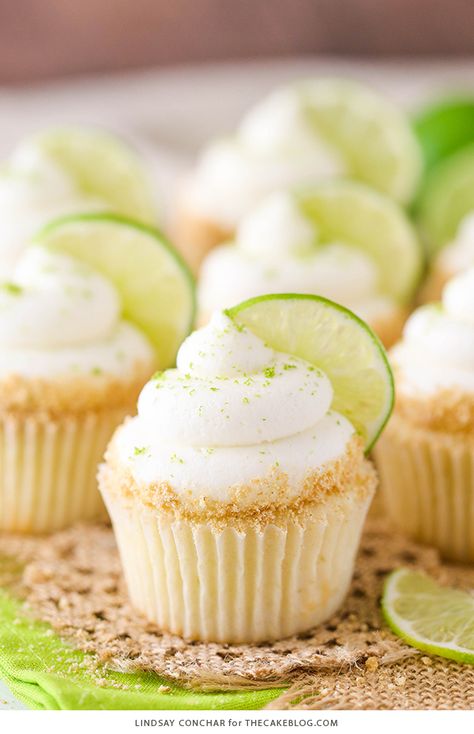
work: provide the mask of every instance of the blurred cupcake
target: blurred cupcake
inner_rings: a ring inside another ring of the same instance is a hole
[[[329,618],[340,605],[348,589],[363,522],[376,485],[375,473],[353,424],[332,406],[338,401],[331,379],[313,363],[270,347],[239,319],[217,311],[208,325],[190,335],[178,352],[177,369],[158,374],[143,388],[138,405],[138,415],[116,430],[99,473],[99,485],[111,516],[131,599],[135,606],[162,629],[197,641],[242,642],[272,640],[301,632]],[[280,315],[280,321],[265,318],[267,327],[281,343],[288,341],[326,357],[332,349],[333,368],[341,381],[353,388],[349,401],[357,394],[358,357],[366,358],[364,380],[372,378],[384,418],[375,420],[379,431],[391,405],[380,385],[387,385],[386,368],[377,342],[353,316],[333,304],[308,297],[281,296],[243,304],[249,321],[255,324],[266,307]],[[359,346],[350,378],[343,341],[337,353],[338,326],[343,337],[348,328]],[[334,328],[334,340],[328,347],[326,334]],[[384,375],[375,372],[372,358]]]
[[[123,263],[125,249],[138,260],[146,254],[145,237],[153,238],[150,244],[158,255],[154,264],[160,268],[160,240],[128,222],[100,215],[63,220],[51,226],[39,238],[43,245],[26,248],[8,280],[0,282],[0,530],[36,533],[56,530],[79,520],[88,520],[100,516],[104,510],[96,482],[97,466],[115,427],[133,410],[141,388],[164,355],[166,364],[171,364],[169,345],[164,338],[162,355],[147,336],[143,318],[136,314],[129,288],[121,286],[126,271],[133,278],[133,270]],[[145,277],[142,288],[153,315],[155,306],[150,288]],[[154,275],[153,288],[171,275],[164,267]],[[103,274],[106,269],[108,244],[114,256],[110,265],[110,278]],[[176,338],[181,340],[188,331],[176,326]],[[169,330],[156,328],[158,336],[170,338]],[[91,253],[100,267],[93,269],[88,263]],[[68,248],[84,255],[83,260],[70,256]],[[161,259],[175,258],[163,249]],[[178,304],[174,309],[180,321]]]
[[[399,528],[417,540],[437,547],[445,558],[460,561],[474,561],[474,283],[474,268],[452,279],[444,289],[442,302],[421,307],[407,320],[402,341],[392,350],[391,359],[395,370],[397,397],[395,412],[375,452],[376,463],[380,470],[382,493],[389,515]]]
[[[116,212],[144,222],[155,223],[156,214],[152,190],[145,170],[132,150],[123,142],[109,133],[85,128],[52,128],[21,141],[3,165],[0,177],[0,277],[8,277],[9,272],[34,234],[44,225],[58,217],[86,211]]]
[[[177,203],[173,237],[193,269],[197,269],[206,253],[216,245],[233,237],[240,221],[268,194],[288,187],[309,185],[343,176],[364,182],[402,203],[408,202],[415,192],[421,169],[421,156],[418,144],[405,117],[381,96],[352,81],[333,79],[302,81],[272,93],[245,115],[234,135],[213,142],[204,150],[194,170],[183,187]]]
[[[474,213],[470,213],[461,220],[456,237],[449,243],[442,248],[432,263],[428,276],[421,293],[421,301],[425,303],[440,299],[444,285],[452,278],[458,274],[465,271],[474,265]]]
[[[244,299],[269,293],[312,293],[324,296],[348,307],[371,325],[386,346],[392,345],[400,336],[421,270],[421,250],[414,231],[403,212],[392,202],[364,186],[345,182],[333,182],[298,194],[288,191],[271,194],[241,221],[234,241],[217,247],[207,256],[202,265],[198,292],[199,322],[204,325],[214,310],[228,307]]]

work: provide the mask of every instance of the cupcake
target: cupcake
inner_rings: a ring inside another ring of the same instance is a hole
[[[36,533],[54,531],[77,521],[97,518],[105,511],[96,484],[97,466],[113,431],[126,415],[133,412],[140,389],[159,363],[172,364],[177,345],[187,332],[183,327],[179,303],[174,307],[176,342],[171,343],[171,318],[162,316],[161,325],[156,321],[155,308],[163,313],[163,304],[153,293],[163,280],[166,293],[175,257],[156,236],[124,220],[100,215],[62,220],[48,227],[35,244],[25,248],[9,278],[0,282],[0,527],[4,531]],[[126,261],[127,251],[129,258],[144,258],[143,298],[148,298],[157,344],[149,338],[141,303],[135,306],[132,299],[134,284],[124,284],[127,275],[133,279],[136,274]],[[157,269],[152,283],[147,281],[147,269],[152,263],[146,257],[150,246],[155,254],[154,263]],[[182,275],[182,293],[177,285],[174,290],[178,299],[190,285]],[[160,335],[164,343],[160,352]]]
[[[376,462],[380,472],[382,494],[389,516],[400,529],[415,539],[438,548],[445,558],[458,561],[474,561],[474,346],[474,321],[473,316],[474,268],[452,279],[444,288],[442,302],[423,306],[416,311],[407,322],[401,342],[392,350],[391,359],[395,372],[397,395],[395,412],[375,452]]]
[[[155,223],[156,214],[152,190],[140,162],[126,145],[112,135],[92,129],[66,128],[47,130],[20,142],[3,165],[0,177],[0,277],[8,277],[19,256],[33,235],[48,222],[61,216],[88,211],[112,211],[146,222]]]
[[[351,309],[371,325],[386,346],[391,346],[400,336],[420,276],[422,253],[414,231],[405,215],[391,201],[363,186],[345,182],[333,182],[299,193],[288,191],[272,193],[240,222],[234,241],[217,247],[205,259],[201,268],[198,292],[199,323],[205,324],[214,310],[225,308],[242,300],[267,293],[315,293],[331,299]]]
[[[115,433],[99,472],[99,485],[112,520],[132,604],[162,629],[189,639],[232,643],[271,640],[302,632],[330,617],[342,602],[349,586],[362,527],[377,482],[373,466],[365,457],[364,450],[380,430],[390,410],[390,381],[380,345],[367,328],[346,310],[317,297],[272,296],[248,302],[230,312],[216,312],[208,324],[191,335],[180,347],[176,369],[157,374],[143,388],[138,403],[138,415],[125,422]],[[354,356],[352,366],[346,360],[346,342]],[[262,337],[264,332],[272,338],[278,350]],[[357,412],[365,425],[357,424]]]
[[[456,275],[467,270],[474,265],[474,211],[461,220],[455,238],[441,249],[433,261],[428,276],[421,293],[421,301],[426,303],[440,299],[444,285]]]
[[[421,156],[418,144],[405,117],[381,96],[352,81],[333,79],[321,79],[295,83],[272,93],[246,114],[234,134],[213,142],[204,150],[179,194],[174,219],[173,238],[195,271],[207,252],[218,244],[232,238],[240,221],[268,194],[289,187],[311,185],[329,179],[345,177],[361,181],[403,203],[407,203],[415,193],[421,169]]]

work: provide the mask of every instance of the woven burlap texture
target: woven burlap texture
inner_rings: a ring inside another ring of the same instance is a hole
[[[285,686],[288,690],[268,706],[274,709],[389,709],[452,708],[469,709],[474,706],[474,668],[420,654],[395,637],[383,622],[380,612],[380,599],[384,577],[393,569],[402,566],[423,569],[439,578],[469,587],[474,578],[473,571],[443,567],[435,551],[411,543],[391,530],[381,520],[371,520],[366,527],[350,592],[341,610],[325,624],[307,633],[272,644],[234,645],[193,643],[162,633],[131,608],[128,601],[112,532],[107,526],[79,526],[44,539],[0,538],[0,553],[4,556],[16,556],[24,565],[20,581],[13,571],[9,580],[34,616],[51,624],[56,632],[75,646],[93,655],[97,662],[122,671],[140,669],[156,671],[185,685],[202,689],[250,689]],[[13,570],[3,563],[5,574]]]

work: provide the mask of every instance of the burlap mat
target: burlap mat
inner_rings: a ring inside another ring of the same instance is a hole
[[[474,668],[423,655],[398,640],[388,629],[381,618],[379,602],[384,578],[393,568],[401,566],[421,568],[440,578],[469,587],[474,580],[474,570],[442,567],[435,551],[414,545],[390,530],[379,520],[371,520],[365,531],[350,592],[341,611],[325,624],[308,633],[272,644],[232,645],[191,643],[174,636],[164,635],[131,608],[128,602],[112,532],[106,526],[80,526],[43,539],[0,537],[0,554],[15,558],[25,565],[20,579],[17,564],[3,563],[3,584],[7,583],[23,598],[34,616],[50,623],[57,633],[77,647],[90,653],[97,662],[122,671],[137,669],[152,670],[186,685],[203,689],[249,689],[286,686],[288,690],[268,706],[274,709],[298,708],[313,709],[394,709],[447,708],[471,709],[474,705]]]

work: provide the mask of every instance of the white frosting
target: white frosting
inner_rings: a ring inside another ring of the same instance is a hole
[[[121,320],[121,304],[115,288],[103,277],[75,259],[32,246],[24,252],[8,281],[0,281],[0,378],[14,374],[35,377],[45,377],[73,374],[108,374],[125,377],[132,372],[138,362],[153,365],[153,351],[146,338],[133,326]]]
[[[392,360],[400,372],[400,383],[405,392],[432,394],[442,389],[453,388],[463,390],[469,393],[474,392],[474,267],[453,279],[444,287],[442,304],[432,304],[418,308],[406,323],[402,342],[392,350]]]
[[[321,138],[307,120],[298,92],[293,89],[286,89],[272,94],[248,113],[234,137],[213,143],[204,152],[199,162],[188,191],[189,205],[199,213],[226,228],[233,229],[244,215],[248,212],[267,194],[282,188],[316,183],[345,173],[346,167],[340,153]]]
[[[106,208],[101,202],[81,194],[64,171],[33,146],[22,146],[12,157],[6,171],[0,174],[0,277],[9,277],[24,249],[34,235],[46,224],[54,218],[83,211],[94,211]]]
[[[267,476],[273,470],[287,474],[290,494],[298,493],[306,476],[343,454],[354,429],[344,417],[330,410],[333,393],[330,381],[323,373],[305,361],[272,350],[246,328],[237,328],[224,313],[216,313],[208,325],[190,336],[183,344],[178,354],[177,369],[168,371],[153,379],[143,388],[138,405],[138,416],[127,423],[118,433],[116,443],[121,461],[129,465],[138,483],[167,482],[178,492],[225,501],[232,488]]]
[[[474,265],[474,212],[471,212],[461,220],[456,237],[454,240],[443,248],[438,257],[438,263],[440,268],[454,275]]]
[[[391,313],[397,307],[391,298],[381,295],[378,286],[378,270],[371,258],[352,245],[344,242],[318,244],[317,228],[299,210],[295,198],[288,192],[277,192],[267,197],[253,212],[244,218],[238,228],[235,243],[215,248],[208,256],[202,265],[198,297],[201,313],[204,317],[215,310],[230,307],[248,298],[269,293],[293,292],[318,294],[341,303],[362,317],[375,322]]]

